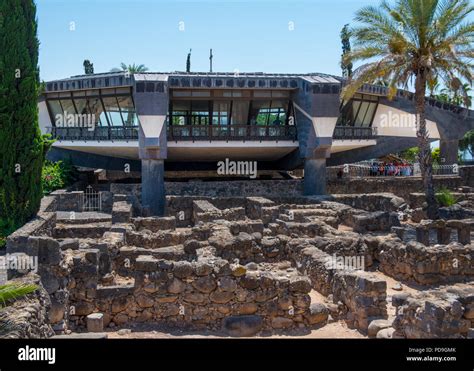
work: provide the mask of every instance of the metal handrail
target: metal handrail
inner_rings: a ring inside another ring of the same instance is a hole
[[[275,126],[245,125],[236,125],[233,124],[229,125],[172,125],[168,126],[168,139],[173,140],[246,140],[296,140],[296,126],[288,125]]]
[[[333,135],[333,139],[338,140],[366,140],[375,139],[377,135],[377,128],[373,127],[367,127],[345,126],[336,126]]]
[[[138,140],[138,126],[120,126],[115,127],[96,127],[91,130],[89,127],[51,127],[47,128],[47,132],[51,134],[53,138],[60,141],[64,140],[79,141],[79,140],[84,141],[91,140],[98,141],[121,140]]]

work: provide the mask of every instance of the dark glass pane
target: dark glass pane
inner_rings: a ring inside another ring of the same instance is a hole
[[[125,126],[137,126],[138,124],[138,118],[136,114],[135,108],[133,104],[132,98],[129,96],[125,96],[127,97],[117,97],[117,98],[124,122]]]
[[[50,100],[48,101],[48,105],[54,124],[54,126],[56,126],[56,122],[58,122],[62,120],[63,111],[59,102],[59,100]]]
[[[232,113],[231,124],[234,125],[246,125],[247,123],[249,111],[249,107],[250,103],[249,101],[234,101],[233,104],[232,109]]]
[[[215,101],[213,105],[213,111],[212,124],[215,125],[228,125],[230,108],[230,102],[224,101]]]
[[[377,104],[375,103],[370,103],[369,107],[363,121],[363,125],[361,126],[368,127],[371,125],[374,114],[377,107]]]
[[[107,118],[105,116],[106,114],[109,119],[110,125],[113,126],[122,126],[123,124],[116,98],[114,97],[106,97],[108,98],[103,98],[102,97],[105,108],[105,112],[101,114],[100,118],[102,122],[106,122]]]
[[[358,112],[357,116],[355,120],[354,126],[362,126],[363,120],[369,106],[369,102],[363,102],[360,104],[360,108]]]

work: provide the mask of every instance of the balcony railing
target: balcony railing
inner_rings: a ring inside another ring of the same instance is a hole
[[[336,126],[333,136],[333,140],[366,140],[375,139],[377,135],[377,131],[376,128],[370,127],[363,127],[341,126]]]
[[[296,141],[296,127],[287,125],[277,126],[238,125],[172,125],[168,127],[168,139],[177,141],[180,140],[226,140],[254,140],[261,141],[284,140],[291,140]]]
[[[96,127],[91,130],[89,127],[52,127],[48,128],[48,133],[52,134],[53,139],[61,140],[68,140],[73,141],[77,140],[86,141],[88,140],[93,141],[121,141],[138,140],[138,126],[131,127]]]

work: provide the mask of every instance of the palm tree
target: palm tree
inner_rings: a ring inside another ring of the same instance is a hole
[[[425,97],[428,81],[436,78],[441,80],[448,86],[455,80],[465,80],[471,85],[474,32],[474,24],[466,19],[474,9],[468,0],[397,0],[392,4],[383,0],[379,6],[367,6],[357,12],[355,19],[359,24],[351,30],[351,36],[355,39],[353,51],[346,56],[351,61],[371,61],[357,75],[352,78],[342,92],[343,101],[348,101],[364,83],[371,83],[379,78],[388,78],[390,85],[388,90],[390,99],[394,97],[398,86],[409,87],[414,81],[416,118],[420,165],[427,202],[427,213],[429,218],[434,219],[438,217],[438,208],[435,197],[432,174],[432,161],[429,138],[426,128]]]
[[[10,283],[8,284],[0,285],[0,308],[7,306],[11,302],[21,297],[31,293],[38,289],[38,286],[31,284],[24,284]],[[5,316],[4,312],[0,312],[0,337],[8,333],[17,329],[17,324],[12,321]]]
[[[33,284],[14,284],[10,283],[8,284],[0,285],[0,308],[6,306],[10,301],[15,300],[19,298],[35,291],[38,287]]]
[[[120,66],[120,68],[114,68],[109,72],[122,72],[120,71],[128,72],[131,74],[144,72],[148,71],[148,68],[143,64],[136,65],[135,63],[127,65],[126,64],[122,62]]]

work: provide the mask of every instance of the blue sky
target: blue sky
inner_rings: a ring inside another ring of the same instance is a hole
[[[372,0],[330,0],[294,1],[268,0],[238,1],[210,0],[206,1],[116,0],[37,0],[40,44],[40,63],[41,79],[47,81],[83,73],[82,61],[89,58],[94,64],[95,72],[106,72],[122,63],[143,63],[152,71],[168,71],[185,70],[186,53],[192,48],[192,71],[209,71],[209,49],[213,47],[214,61],[214,71],[225,72],[271,72],[296,73],[317,72],[340,74],[339,62],[341,49],[339,33],[343,25],[351,21],[356,10],[366,5],[379,2]]]

